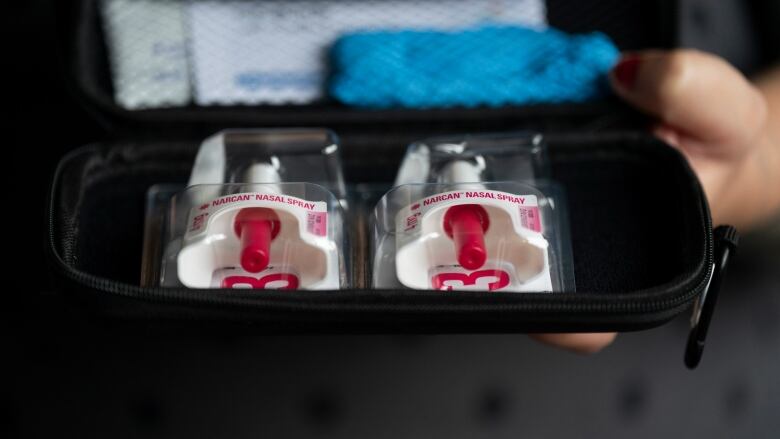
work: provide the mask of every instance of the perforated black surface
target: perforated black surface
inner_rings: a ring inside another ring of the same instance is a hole
[[[702,365],[693,373],[682,366],[682,350],[687,328],[686,316],[655,330],[621,335],[615,344],[594,357],[581,357],[540,345],[521,335],[492,336],[362,337],[226,337],[205,334],[175,335],[145,334],[142,328],[121,331],[86,325],[79,319],[60,321],[63,326],[43,325],[34,336],[10,344],[16,378],[4,397],[11,423],[3,423],[20,437],[39,437],[70,433],[86,437],[263,437],[394,438],[556,437],[643,438],[678,437],[741,438],[773,437],[780,425],[776,415],[780,407],[780,342],[780,278],[748,276],[750,282],[731,276],[739,287],[723,290]]]

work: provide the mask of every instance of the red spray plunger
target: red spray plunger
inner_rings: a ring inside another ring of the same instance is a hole
[[[243,269],[248,272],[253,273],[259,272],[266,268],[270,261],[270,249],[271,241],[278,235],[280,228],[280,222],[276,213],[272,209],[256,207],[241,209],[234,220],[234,229],[241,242],[240,262]]]
[[[444,215],[444,229],[446,234],[454,240],[458,262],[463,267],[470,270],[476,270],[483,266],[487,258],[487,253],[484,240],[484,234],[489,226],[489,217],[486,211],[482,206],[473,204],[451,206]]]

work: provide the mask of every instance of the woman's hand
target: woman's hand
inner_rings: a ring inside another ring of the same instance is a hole
[[[764,93],[724,60],[714,55],[692,50],[670,51],[651,51],[625,55],[613,70],[610,78],[614,91],[628,103],[651,116],[656,121],[654,132],[658,137],[680,150],[686,157],[699,178],[707,195],[715,224],[731,224],[744,231],[767,218],[780,207],[780,149],[769,129],[768,118],[770,106]]]
[[[715,224],[732,224],[744,231],[771,216],[780,206],[780,143],[776,138],[780,129],[780,71],[767,75],[756,86],[725,61],[717,56],[693,50],[648,51],[625,54],[610,74],[610,81],[615,93],[628,103],[652,117],[654,121],[653,131],[655,135],[682,152],[700,179],[709,202]],[[601,334],[543,334],[533,336],[538,340],[574,351],[588,353],[597,352],[611,343],[616,333]],[[659,178],[663,178],[663,170],[659,170]]]

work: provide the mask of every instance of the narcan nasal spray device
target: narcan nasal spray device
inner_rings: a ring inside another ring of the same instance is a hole
[[[229,288],[322,290],[339,289],[345,285],[344,240],[342,228],[345,189],[339,161],[335,136],[327,130],[228,130],[211,137],[202,143],[187,187],[171,200],[169,242],[165,252],[161,280],[162,286],[179,284],[192,288]]]
[[[555,251],[548,238],[554,236],[546,227],[554,223],[543,218],[543,212],[550,212],[550,198],[528,181],[490,181],[483,176],[497,175],[489,167],[512,166],[511,160],[502,161],[502,153],[517,158],[518,150],[503,148],[504,138],[498,138],[499,146],[482,137],[476,141],[427,141],[413,144],[407,152],[395,186],[378,205],[374,214],[375,234],[374,271],[375,287],[389,287],[393,284],[415,289],[532,292],[552,292],[560,282]],[[525,150],[528,155],[539,153]],[[529,147],[536,146],[530,139]]]

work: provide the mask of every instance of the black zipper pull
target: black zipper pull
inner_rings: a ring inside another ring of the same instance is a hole
[[[700,362],[704,348],[707,334],[714,311],[722,281],[730,260],[734,256],[738,243],[738,233],[733,226],[724,225],[716,228],[713,233],[714,237],[714,249],[715,255],[712,275],[709,283],[702,293],[695,301],[691,321],[691,328],[686,347],[684,359],[686,366],[690,369],[696,368]]]

